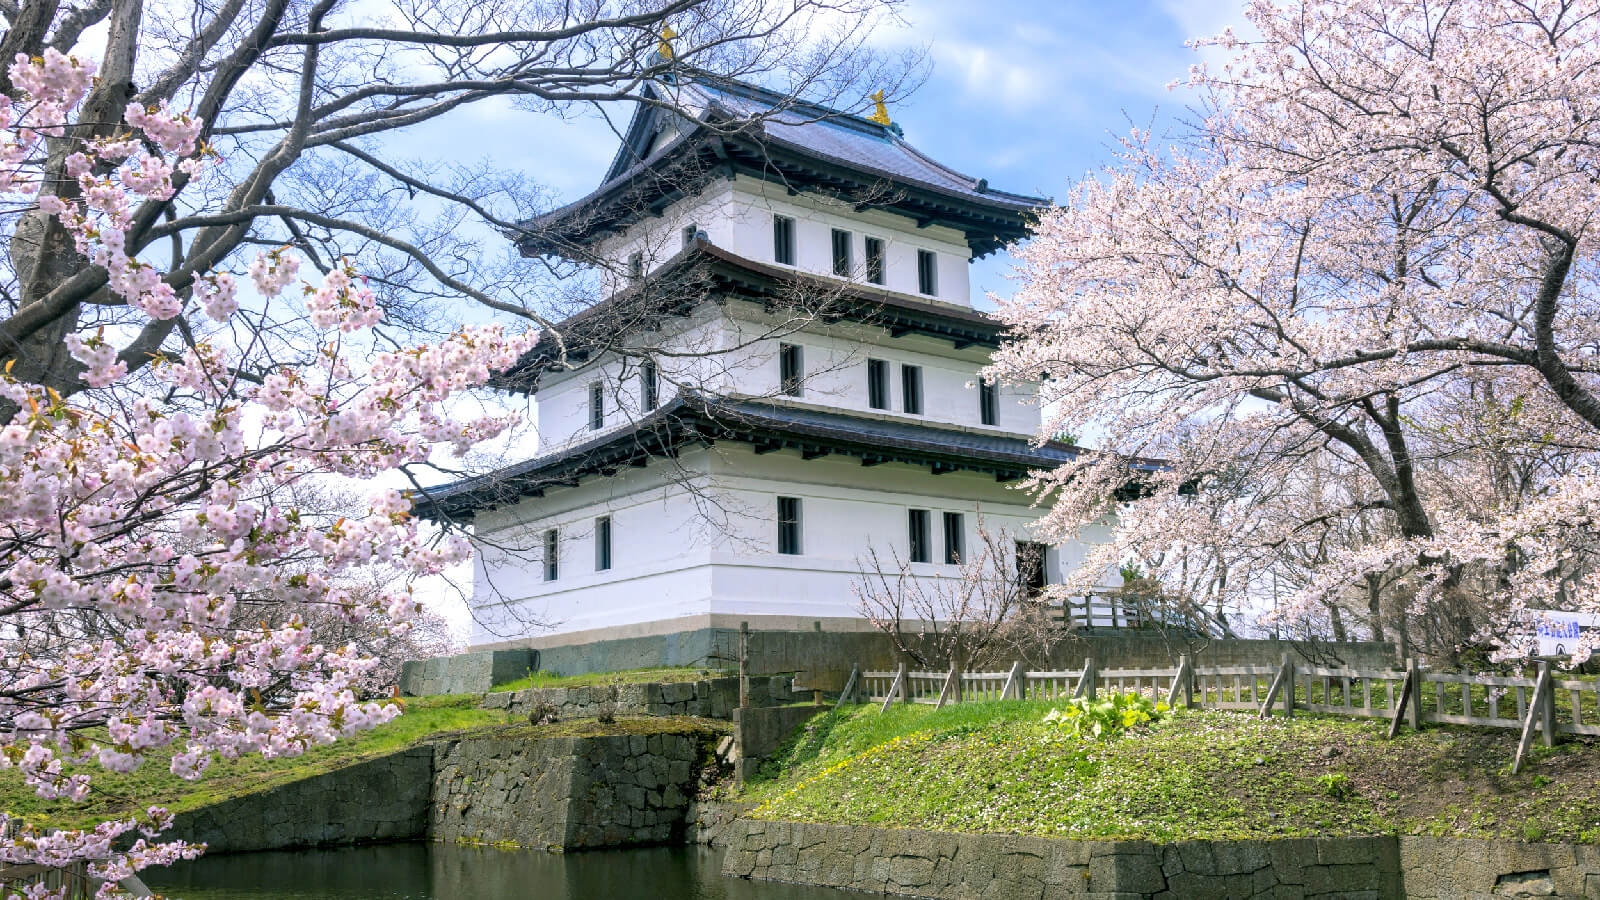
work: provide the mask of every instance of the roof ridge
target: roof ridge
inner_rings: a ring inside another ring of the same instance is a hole
[[[817,121],[832,123],[846,122],[867,133],[892,138],[896,137],[894,129],[862,115],[833,107],[817,101],[808,100],[797,94],[787,94],[749,82],[699,69],[693,69],[695,79],[688,82],[709,89],[720,87],[734,93],[744,93],[768,103],[770,108],[786,111],[803,107],[821,113]]]

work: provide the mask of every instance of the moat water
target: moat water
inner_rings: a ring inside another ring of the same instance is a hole
[[[721,852],[700,847],[676,847],[580,852],[564,854],[431,843],[405,843],[336,849],[252,853],[206,857],[166,869],[147,869],[143,878],[154,891],[174,900],[489,900],[508,898],[547,900],[836,900],[861,895],[827,888],[755,882],[721,876]]]

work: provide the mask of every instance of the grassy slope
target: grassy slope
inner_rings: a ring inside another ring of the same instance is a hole
[[[308,751],[299,757],[274,760],[253,756],[232,760],[215,759],[200,782],[185,782],[169,773],[166,755],[152,755],[136,772],[120,776],[94,769],[94,792],[85,804],[73,805],[39,799],[21,783],[14,770],[0,770],[0,808],[39,825],[76,827],[127,815],[148,805],[162,805],[177,812],[329,771],[450,734],[538,739],[551,737],[725,731],[732,727],[726,722],[684,717],[618,717],[613,724],[601,724],[591,718],[536,726],[509,721],[504,712],[477,709],[478,694],[406,699],[406,713],[394,721],[354,737]]]
[[[1084,838],[1135,837],[1158,839],[1410,833],[1600,842],[1600,747],[1580,739],[1540,752],[1519,776],[1508,775],[1517,735],[1508,731],[1437,727],[1384,741],[1384,723],[1317,716],[1262,721],[1244,713],[1190,712],[1121,739],[1086,743],[1040,722],[1046,703],[1001,702],[945,708],[897,707],[883,715],[865,706],[821,719],[743,792],[762,804],[755,815],[770,818],[968,831],[1017,832]],[[1330,796],[1318,776],[1347,775],[1356,793],[1343,801]]]
[[[359,760],[389,753],[434,736],[503,723],[504,712],[478,709],[476,694],[406,699],[406,713],[388,724],[345,740],[312,749],[298,757],[269,760],[256,756],[214,760],[201,781],[189,783],[170,774],[167,764],[170,754],[155,753],[135,771],[124,776],[93,769],[93,793],[85,803],[76,805],[38,798],[24,786],[14,770],[0,770],[0,808],[35,824],[78,826],[128,814],[149,805],[163,805],[175,811],[202,806],[225,797],[253,791],[338,768]]]
[[[605,673],[594,673],[572,676],[561,676],[543,672],[535,672],[514,681],[494,685],[492,691],[513,691],[531,688],[577,687],[590,685],[653,682],[673,682],[694,681],[712,677],[719,677],[726,673],[694,667],[660,667]]]

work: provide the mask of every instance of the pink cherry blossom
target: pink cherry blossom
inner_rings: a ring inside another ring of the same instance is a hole
[[[0,640],[0,768],[14,768],[39,796],[70,804],[86,797],[97,769],[131,772],[152,753],[172,747],[171,772],[200,779],[214,756],[293,756],[393,719],[398,706],[359,697],[360,680],[376,663],[348,647],[319,645],[300,619],[269,627],[247,614],[251,597],[271,597],[337,611],[346,618],[403,633],[419,608],[404,579],[378,597],[358,598],[334,585],[334,575],[380,563],[409,576],[431,574],[466,557],[464,541],[435,541],[417,526],[405,493],[382,490],[364,512],[333,520],[282,507],[293,489],[333,474],[374,481],[429,458],[428,434],[464,450],[510,425],[511,417],[455,418],[448,401],[514,363],[538,338],[493,326],[467,327],[434,344],[370,354],[361,350],[383,314],[359,273],[343,264],[305,293],[313,324],[339,334],[307,364],[285,365],[259,346],[222,347],[198,338],[165,352],[132,384],[113,344],[96,330],[62,338],[91,390],[68,398],[0,371],[0,397],[20,410],[0,428],[0,518],[8,535],[0,556],[0,605],[7,609],[8,636]],[[137,133],[70,145],[67,167],[81,193],[38,196],[38,208],[62,224],[85,255],[106,269],[109,291],[150,322],[177,318],[193,297],[211,318],[223,322],[238,311],[236,276],[222,271],[184,275],[127,255],[125,230],[137,202],[169,196],[174,172],[200,173],[199,122],[181,113],[129,105],[125,123]],[[89,86],[93,66],[50,50],[37,60],[19,56],[10,71],[22,99],[0,104],[0,192],[26,201],[39,191],[43,135],[67,140],[67,117]],[[202,848],[157,840],[171,816],[153,807],[143,815],[82,830],[20,829],[0,845],[0,865],[88,862],[95,877],[117,879],[151,865],[195,856]],[[269,303],[297,278],[297,253],[283,248],[262,254],[248,267],[252,281]],[[66,636],[43,652],[25,640],[37,624],[91,619],[114,624]]]

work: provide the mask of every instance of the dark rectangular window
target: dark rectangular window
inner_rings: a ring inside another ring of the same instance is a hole
[[[629,255],[628,262],[628,271],[630,280],[636,282],[642,280],[644,272],[644,264],[642,252],[636,252]]]
[[[980,415],[982,425],[998,425],[998,393],[997,386],[988,380],[980,380],[979,385]]]
[[[918,280],[919,290],[921,294],[932,296],[937,295],[937,258],[935,252],[924,250],[918,250]]]
[[[779,497],[777,501],[778,525],[778,553],[798,556],[802,552],[801,533],[801,502],[799,498]]]
[[[683,247],[687,248],[693,244],[698,234],[699,229],[697,224],[690,224],[683,227],[682,232],[682,241]]]
[[[1047,584],[1046,567],[1046,545],[1034,542],[1018,541],[1016,545],[1016,565],[1019,590],[1024,597],[1033,598],[1042,594]]]
[[[558,577],[558,559],[559,537],[557,529],[552,528],[545,530],[543,540],[544,570],[544,581],[555,581]]]
[[[846,230],[832,229],[832,257],[834,274],[847,277],[851,275],[853,266],[852,253],[852,233]]]
[[[910,562],[917,563],[931,563],[931,545],[930,514],[928,510],[918,509],[909,509],[908,519]]]
[[[589,410],[589,422],[591,430],[601,430],[605,426],[604,388],[602,383],[597,382],[590,385]]]
[[[780,375],[780,389],[783,394],[795,397],[802,396],[804,376],[802,347],[791,344],[780,344],[779,353]]]
[[[785,216],[775,215],[773,219],[774,259],[778,264],[793,265],[795,258],[795,224],[794,219]]]
[[[595,571],[602,571],[612,569],[612,530],[610,517],[601,517],[595,520]]]
[[[868,359],[868,399],[870,407],[874,409],[890,409],[889,382],[889,365],[886,361],[874,359]]]
[[[921,367],[910,365],[901,365],[902,385],[902,401],[903,411],[909,414],[920,415],[923,409],[922,398],[922,378]]]
[[[944,534],[944,552],[943,561],[947,564],[960,564],[964,558],[964,530],[963,515],[959,513],[945,512],[943,516]]]
[[[658,405],[659,399],[658,375],[655,362],[646,360],[642,363],[640,369],[641,397],[641,411],[653,410]]]
[[[869,282],[880,285],[885,284],[885,251],[884,242],[879,238],[867,237],[865,241],[865,253],[866,277]]]

